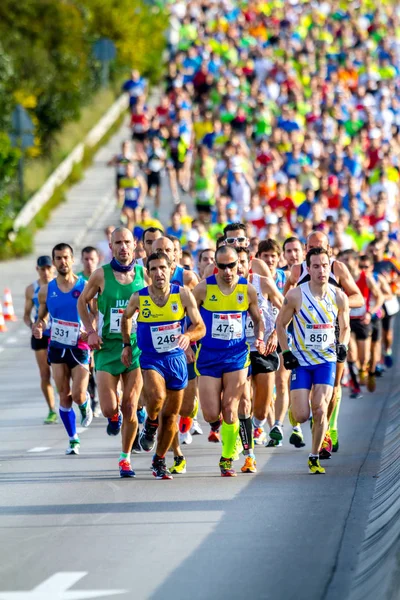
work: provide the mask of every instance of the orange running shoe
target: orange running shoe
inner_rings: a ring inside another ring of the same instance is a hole
[[[211,430],[208,437],[208,441],[214,443],[218,443],[221,441],[219,432]]]
[[[256,460],[254,456],[247,455],[245,458],[245,462],[242,468],[241,467],[241,472],[246,473],[256,473],[257,471],[256,464]]]

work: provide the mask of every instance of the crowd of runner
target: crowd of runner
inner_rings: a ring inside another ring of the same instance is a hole
[[[146,82],[136,71],[123,86],[130,99],[132,138],[108,164],[116,168],[116,200],[121,207],[121,223],[106,230],[107,240],[97,248],[89,246],[82,250],[83,272],[73,274],[73,249],[62,243],[37,261],[38,280],[26,289],[25,322],[31,327],[31,310],[37,306],[32,341],[49,410],[47,424],[57,421],[49,362],[60,398],[60,416],[69,437],[68,455],[80,453],[73,402],[79,405],[82,426],[89,426],[94,415],[108,418],[107,433],[116,436],[122,429],[121,477],[134,477],[130,452],[153,452],[152,474],[162,480],[187,471],[182,446],[192,443],[192,434],[203,433],[197,419],[199,408],[210,427],[208,441],[221,444],[220,468],[222,476],[236,476],[232,463],[243,453],[242,472],[256,472],[255,446],[278,447],[284,442],[284,420],[288,412],[291,428],[287,441],[296,448],[304,447],[301,423],[312,419],[312,445],[307,464],[311,473],[325,473],[320,462],[339,450],[337,422],[343,386],[349,386],[352,399],[376,390],[376,379],[392,366],[393,320],[398,311],[400,172],[400,13],[395,5],[372,7],[371,2],[248,2],[196,0],[170,3],[169,56],[165,88],[158,97],[149,96]],[[160,222],[160,208],[167,178],[172,213],[168,222]],[[172,448],[174,464],[168,469],[164,458]]]

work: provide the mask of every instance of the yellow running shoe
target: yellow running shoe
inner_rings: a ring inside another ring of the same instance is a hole
[[[314,474],[325,474],[325,469],[320,465],[319,458],[317,457],[312,457],[310,456],[308,460],[309,473]]]
[[[367,383],[367,375],[368,375],[366,370],[360,370],[359,373],[359,381],[360,385],[365,386]]]
[[[170,473],[177,474],[185,474],[186,472],[186,460],[184,456],[177,456],[175,457],[174,458],[174,462],[173,466],[169,469]]]
[[[247,455],[245,458],[245,462],[242,468],[241,467],[241,472],[246,473],[256,473],[257,471],[256,464],[256,460],[254,456]]]

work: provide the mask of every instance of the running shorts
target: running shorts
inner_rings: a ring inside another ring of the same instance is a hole
[[[350,327],[352,334],[353,332],[357,340],[367,340],[371,335],[372,331],[372,327],[371,323],[365,324],[359,319],[350,319]]]
[[[90,356],[90,350],[82,349],[76,347],[70,348],[59,348],[50,345],[48,351],[48,360],[49,364],[66,364],[71,370],[77,366],[82,366],[88,370],[89,370]]]
[[[49,345],[49,341],[50,337],[45,335],[43,335],[41,339],[38,339],[33,336],[31,338],[31,349],[35,351],[43,350],[47,350]]]
[[[276,351],[265,356],[260,354],[258,351],[251,351],[250,353],[251,365],[249,369],[249,375],[255,376],[259,374],[263,374],[270,373],[277,371],[279,367],[279,357]]]
[[[139,206],[137,205],[139,205],[137,200],[125,200],[123,206],[123,208],[128,208],[134,210]]]
[[[249,346],[247,343],[244,349],[239,351],[235,348],[224,351],[220,350],[204,349],[200,343],[196,357],[195,369],[198,376],[208,376],[220,379],[226,373],[232,372],[248,368],[250,365],[250,357]]]
[[[160,356],[148,355],[142,353],[140,357],[140,366],[142,370],[153,370],[159,373],[164,378],[167,389],[175,391],[181,390],[187,387],[188,379],[188,371],[185,354],[164,355]]]
[[[103,340],[103,344],[100,350],[95,350],[94,355],[95,367],[96,371],[105,371],[116,377],[120,375],[134,370],[139,368],[139,363],[140,351],[136,344],[132,344],[132,362],[130,367],[126,368],[121,361],[122,345],[121,340]]]
[[[393,326],[394,318],[393,320],[394,315],[392,315],[390,316],[385,314],[385,315],[382,319],[382,327],[383,331],[388,332],[391,330],[392,330]]]
[[[161,176],[160,172],[150,172],[147,177],[147,182],[148,188],[149,190],[153,188],[154,187],[159,187],[161,184]]]
[[[336,362],[327,362],[315,365],[298,367],[291,372],[291,384],[290,389],[293,390],[304,389],[311,390],[312,386],[317,384],[328,385],[334,387],[336,371]]]

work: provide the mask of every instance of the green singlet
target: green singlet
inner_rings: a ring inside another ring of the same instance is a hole
[[[121,324],[122,316],[132,294],[138,291],[146,286],[143,267],[135,264],[135,278],[130,284],[122,284],[117,281],[111,267],[108,263],[102,267],[104,272],[104,291],[97,296],[99,321],[98,332],[103,341],[101,349],[94,352],[95,367],[97,371],[105,371],[114,376],[139,368],[139,359],[140,353],[136,341],[136,327],[132,327],[131,337],[132,351],[132,365],[127,369],[121,361],[122,343]]]
[[[85,281],[88,281],[89,280],[89,276],[86,276],[83,271],[79,272],[77,274],[78,277],[82,277]]]

